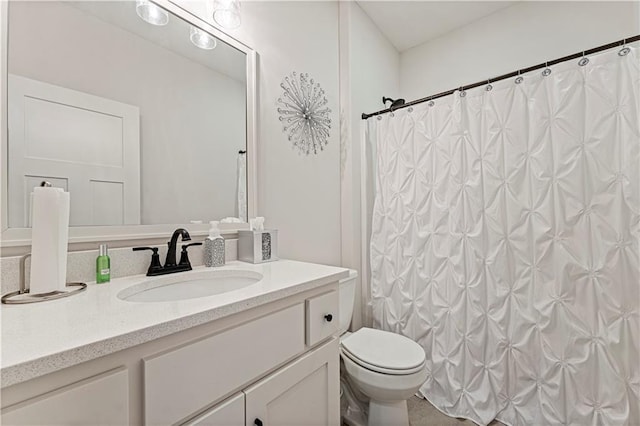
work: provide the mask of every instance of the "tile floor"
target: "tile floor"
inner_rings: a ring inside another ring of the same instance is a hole
[[[415,396],[408,400],[409,421],[411,426],[473,426],[476,424],[468,420],[449,417],[443,414],[426,400],[425,400]],[[499,422],[495,421],[489,424],[491,426],[504,426]]]

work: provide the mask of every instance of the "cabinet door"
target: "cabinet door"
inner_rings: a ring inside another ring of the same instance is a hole
[[[191,421],[187,422],[184,426],[243,426],[245,422],[244,393],[239,393],[224,401],[214,407],[202,415]]]
[[[339,405],[339,341],[335,337],[329,342],[310,352],[245,390],[246,426],[286,426],[339,425],[340,420]]]
[[[128,375],[126,370],[122,368],[99,375],[45,394],[2,410],[1,424],[6,425],[125,425],[129,423],[129,412]]]

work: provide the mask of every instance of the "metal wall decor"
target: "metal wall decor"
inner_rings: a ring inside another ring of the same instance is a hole
[[[290,75],[285,77],[280,86],[283,90],[282,97],[278,98],[278,107],[279,119],[283,124],[283,130],[288,139],[301,154],[316,154],[327,145],[331,127],[331,121],[330,117],[331,109],[326,106],[328,102],[325,92],[317,82],[306,73],[294,72]]]

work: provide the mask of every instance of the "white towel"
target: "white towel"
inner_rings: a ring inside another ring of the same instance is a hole
[[[246,152],[244,153],[239,153],[237,163],[237,207],[236,216],[243,222],[247,222],[247,191],[246,160]]]

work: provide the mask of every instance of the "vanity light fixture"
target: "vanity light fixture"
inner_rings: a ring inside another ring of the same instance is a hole
[[[169,13],[155,4],[148,0],[136,0],[136,12],[138,16],[146,22],[153,25],[158,26],[163,26],[167,24],[169,20]]]
[[[215,22],[224,28],[229,29],[239,28],[241,22],[239,10],[240,4],[239,0],[214,0],[213,5],[213,18]]]
[[[206,32],[197,27],[191,26],[190,29],[190,39],[193,44],[199,48],[206,50],[210,50],[216,48],[217,42],[215,38]]]

